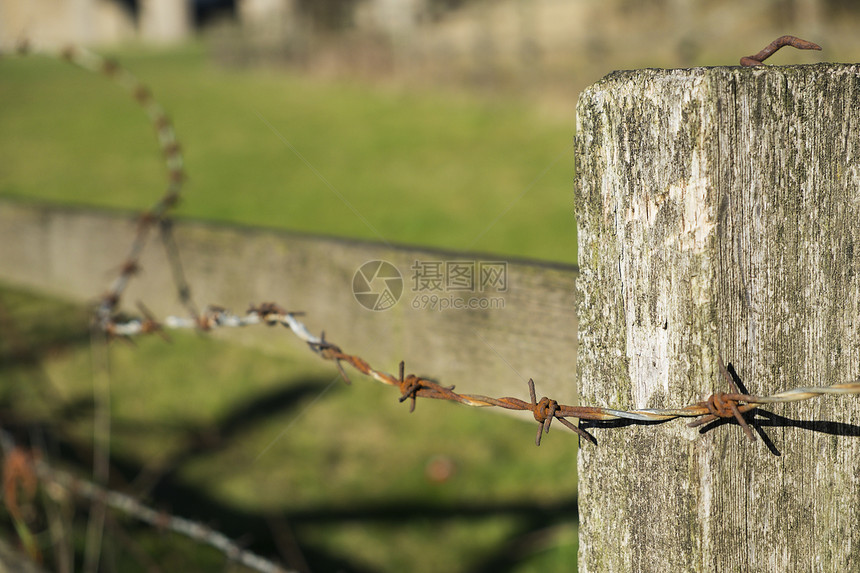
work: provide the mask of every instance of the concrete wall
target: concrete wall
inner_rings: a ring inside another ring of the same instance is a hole
[[[274,301],[289,309],[306,311],[304,321],[314,332],[325,330],[327,338],[347,351],[359,354],[376,367],[393,373],[403,358],[409,371],[455,385],[462,392],[527,398],[526,380],[533,376],[540,392],[564,403],[574,403],[576,392],[577,321],[574,307],[575,267],[507,261],[505,290],[489,286],[481,292],[478,279],[473,290],[420,290],[415,288],[415,260],[425,271],[434,263],[457,261],[462,263],[505,262],[496,257],[405,248],[266,230],[181,221],[174,228],[188,280],[198,305],[216,304],[244,312],[249,302]],[[125,257],[135,231],[135,216],[89,210],[0,201],[0,281],[79,301],[93,301],[107,288]],[[158,317],[185,312],[178,302],[160,240],[150,242],[141,260],[142,273],[132,281],[123,302],[134,313],[136,300],[144,302]],[[353,295],[353,276],[365,262],[377,259],[388,261],[401,272],[404,286],[400,300],[389,310],[374,312],[361,306]],[[213,334],[280,353],[310,352],[286,331],[259,327],[240,331],[230,330]],[[496,301],[493,309],[433,310],[421,307],[435,295],[438,302],[459,300],[479,305]]]

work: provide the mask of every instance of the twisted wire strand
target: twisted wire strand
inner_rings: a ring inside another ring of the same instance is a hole
[[[284,326],[322,358],[334,362],[344,380],[350,382],[340,363],[345,362],[359,372],[384,384],[399,388],[401,392],[401,401],[411,400],[410,410],[414,410],[417,397],[447,400],[474,407],[498,407],[511,410],[531,412],[540,425],[536,443],[540,444],[541,432],[548,433],[552,419],[556,419],[588,441],[596,443],[595,439],[581,427],[570,422],[567,418],[592,421],[630,420],[636,422],[660,422],[680,418],[700,418],[688,425],[695,427],[720,418],[735,418],[752,441],[756,439],[742,415],[763,404],[794,402],[826,395],[860,395],[860,382],[834,385],[825,387],[802,387],[784,391],[768,396],[762,396],[740,393],[728,373],[720,356],[719,361],[720,370],[733,391],[728,393],[716,392],[707,399],[681,408],[623,410],[600,407],[564,405],[545,397],[537,400],[533,381],[529,380],[530,402],[511,397],[495,398],[481,395],[455,392],[453,386],[442,386],[435,381],[404,372],[404,363],[400,362],[400,370],[397,376],[374,368],[359,356],[346,353],[322,336],[313,335],[304,323],[297,318],[304,313],[287,311],[276,303],[263,303],[257,306],[252,305],[244,316],[234,314],[220,307],[209,307],[199,318],[166,317],[163,327],[174,329],[198,329],[235,328],[263,324]],[[109,334],[130,336],[161,331],[162,325],[149,318],[109,324]]]
[[[36,472],[41,480],[58,485],[64,489],[73,492],[78,496],[100,501],[113,508],[160,529],[168,529],[189,538],[217,549],[232,561],[263,573],[289,573],[276,563],[243,548],[224,534],[196,521],[152,509],[131,496],[113,490],[109,490],[89,481],[78,478],[66,473],[54,470],[41,461],[36,462]]]
[[[41,482],[52,485],[80,497],[100,502],[114,509],[159,529],[166,529],[217,549],[229,559],[261,573],[295,573],[264,557],[245,549],[222,533],[204,524],[163,511],[153,509],[132,496],[108,489],[92,482],[54,468],[38,455],[27,452],[16,444],[12,435],[5,430],[0,429],[0,447],[5,457],[16,456],[26,466],[23,471],[38,478]]]

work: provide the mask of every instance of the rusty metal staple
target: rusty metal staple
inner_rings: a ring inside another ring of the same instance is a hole
[[[783,47],[788,46],[803,50],[822,50],[821,46],[811,42],[789,35],[783,35],[772,42],[755,55],[740,58],[740,65],[746,67],[753,67],[762,65],[763,61],[772,55],[778,50]]]
[[[530,412],[538,423],[538,432],[534,443],[540,446],[542,433],[549,433],[551,422],[555,419],[595,445],[597,440],[583,428],[567,419],[594,421],[628,420],[640,422],[660,422],[680,418],[700,418],[687,425],[694,428],[719,419],[734,419],[740,424],[750,441],[755,441],[755,435],[742,415],[764,404],[792,402],[805,400],[823,395],[860,394],[860,382],[822,387],[801,387],[766,396],[741,393],[728,372],[721,357],[718,357],[719,368],[731,391],[714,393],[705,400],[678,409],[643,409],[625,410],[597,407],[563,405],[546,397],[537,398],[533,379],[528,381],[530,402],[512,397],[493,398],[484,395],[456,393],[453,386],[443,386],[434,380],[405,373],[405,362],[400,362],[398,376],[374,368],[361,357],[343,352],[340,347],[325,339],[325,334],[316,337],[297,317],[304,313],[288,311],[274,303],[263,303],[256,306],[252,304],[244,316],[235,315],[220,307],[210,307],[198,318],[167,317],[163,325],[152,326],[152,318],[136,319],[123,323],[112,323],[111,332],[118,335],[131,336],[159,331],[161,326],[173,329],[211,329],[223,327],[241,327],[260,324],[274,325],[280,324],[287,328],[323,359],[333,361],[346,383],[351,382],[340,363],[346,363],[361,373],[382,383],[399,389],[401,402],[410,400],[410,411],[414,411],[418,397],[445,400],[476,407],[498,407],[511,410]]]

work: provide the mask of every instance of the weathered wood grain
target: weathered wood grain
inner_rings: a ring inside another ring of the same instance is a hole
[[[580,402],[622,409],[684,406],[726,386],[717,372],[717,353],[734,366],[750,393],[767,394],[794,387],[851,382],[860,377],[860,65],[629,71],[614,73],[583,92],[578,104],[576,204],[579,227]],[[680,421],[594,430],[600,446],[580,450],[580,571],[851,571],[860,565],[860,399],[843,396],[770,407],[757,425],[766,438],[750,444],[734,422],[701,433]]]

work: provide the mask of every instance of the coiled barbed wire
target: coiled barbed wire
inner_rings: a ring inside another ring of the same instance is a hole
[[[596,439],[584,429],[567,418],[590,421],[630,420],[636,422],[658,422],[681,418],[699,418],[687,425],[695,427],[720,419],[735,418],[752,442],[756,439],[743,415],[763,404],[793,402],[826,395],[860,394],[860,382],[822,387],[801,387],[766,396],[741,393],[719,356],[719,368],[732,390],[728,393],[716,392],[705,400],[677,409],[640,409],[630,410],[564,405],[546,397],[537,398],[534,381],[528,380],[530,402],[511,397],[494,398],[475,394],[456,393],[453,386],[442,386],[433,380],[405,373],[405,363],[400,361],[398,377],[374,368],[360,356],[346,353],[322,334],[316,337],[297,317],[304,313],[287,311],[273,302],[252,306],[243,317],[212,305],[202,314],[197,312],[183,274],[167,213],[178,201],[184,179],[183,158],[170,120],[150,92],[137,78],[114,61],[78,47],[68,47],[61,50],[38,50],[42,54],[58,57],[87,70],[108,76],[126,90],[145,110],[154,126],[168,169],[167,189],[161,198],[140,216],[136,234],[119,274],[102,297],[94,313],[94,325],[111,337],[129,337],[150,333],[164,334],[164,329],[193,329],[204,331],[225,327],[240,327],[263,324],[285,326],[321,358],[333,362],[346,383],[350,383],[343,362],[367,376],[400,390],[400,402],[410,400],[410,411],[414,411],[418,397],[447,400],[474,407],[494,407],[531,412],[538,425],[535,442],[539,447],[543,433],[548,433],[554,419],[595,445]],[[202,524],[153,510],[131,497],[53,469],[40,459],[28,462],[40,479],[134,515],[145,522],[172,530],[217,548],[230,558],[259,571],[284,571],[279,565],[243,549],[222,534]],[[139,302],[139,308],[143,317],[122,321],[115,317],[121,298],[130,280],[139,271],[139,260],[151,230],[156,224],[160,227],[181,301],[187,306],[191,317],[167,317],[162,324]],[[0,444],[7,458],[15,447],[11,437],[0,429]],[[754,57],[746,58],[754,66],[770,54],[765,52],[788,37],[783,37]],[[27,43],[21,43],[17,51],[24,54],[32,49]]]
[[[119,65],[116,60],[102,56],[84,48],[70,45],[62,48],[37,47],[26,41],[20,41],[15,50],[18,55],[34,54],[45,56],[67,62],[84,70],[102,75],[112,80],[125,91],[143,108],[155,130],[157,138],[168,171],[166,190],[159,200],[139,216],[136,234],[119,273],[107,290],[101,297],[94,316],[96,323],[104,330],[111,321],[111,316],[119,306],[123,294],[130,280],[139,270],[139,261],[153,227],[159,224],[168,252],[173,248],[167,216],[168,211],[178,203],[185,178],[183,156],[174,128],[165,110],[154,98],[150,89],[133,74]],[[187,287],[174,264],[172,268],[180,293],[180,298],[192,314],[196,313]]]
[[[183,161],[176,135],[164,109],[153,98],[149,89],[115,61],[78,47],[67,47],[60,50],[38,50],[42,54],[58,57],[89,71],[106,75],[126,90],[144,108],[155,128],[168,167],[168,185],[163,197],[140,216],[137,232],[118,276],[101,299],[95,312],[95,324],[108,335],[126,337],[149,333],[164,333],[164,328],[209,330],[221,327],[240,327],[263,323],[284,325],[321,357],[334,362],[342,378],[349,384],[349,379],[341,363],[345,362],[361,373],[387,385],[400,388],[401,401],[411,400],[410,409],[414,410],[417,397],[442,399],[478,407],[494,407],[531,412],[539,425],[535,442],[539,446],[543,432],[547,434],[554,418],[590,442],[596,443],[595,437],[566,418],[591,421],[629,420],[635,422],[658,422],[681,418],[700,418],[688,424],[693,428],[721,418],[735,418],[752,442],[756,439],[743,415],[763,404],[798,401],[824,395],[860,394],[860,382],[820,387],[801,387],[767,396],[740,393],[719,356],[719,367],[732,392],[715,392],[705,400],[678,409],[642,409],[626,410],[598,407],[564,405],[546,397],[537,400],[533,379],[528,380],[530,402],[511,397],[494,398],[481,395],[456,393],[453,386],[445,387],[430,379],[404,373],[405,365],[401,361],[399,377],[376,369],[359,356],[345,353],[323,335],[316,337],[297,317],[304,313],[287,311],[273,302],[251,307],[244,317],[212,305],[201,315],[191,300],[190,289],[184,278],[167,213],[177,203],[184,178]],[[120,322],[115,314],[127,284],[139,269],[139,259],[151,229],[156,223],[160,226],[180,299],[189,311],[191,318],[169,317],[160,324],[142,303],[137,303],[143,317]],[[18,53],[27,53],[32,48],[26,43],[20,43]]]

